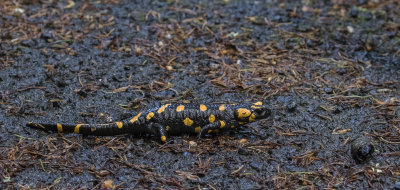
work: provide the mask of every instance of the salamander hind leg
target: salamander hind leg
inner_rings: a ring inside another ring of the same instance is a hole
[[[210,133],[214,131],[213,130],[221,129],[225,127],[226,123],[224,121],[220,120],[215,122],[214,122],[207,125],[201,129],[198,135],[198,138],[201,138],[205,136],[205,135]]]
[[[148,130],[150,131],[159,137],[159,138],[162,142],[166,142],[167,138],[167,132],[166,127],[158,123],[152,123],[148,124]]]

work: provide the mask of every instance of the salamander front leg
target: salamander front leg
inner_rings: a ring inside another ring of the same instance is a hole
[[[162,142],[166,142],[167,138],[167,133],[166,128],[162,125],[158,123],[151,123],[148,125],[148,129],[158,136]]]
[[[203,137],[207,134],[212,132],[212,131],[217,129],[224,128],[226,124],[225,123],[224,121],[220,120],[221,121],[214,122],[207,125],[201,129],[199,134],[198,137],[198,138],[202,138]]]

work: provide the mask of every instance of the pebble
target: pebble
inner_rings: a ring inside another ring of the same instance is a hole
[[[351,145],[351,154],[354,160],[358,163],[362,163],[366,161],[371,158],[375,150],[375,149],[372,143],[368,138],[364,137],[360,137],[353,141]]]
[[[327,87],[323,90],[328,94],[332,94],[333,93],[333,89],[329,87]]]
[[[41,38],[48,39],[52,38],[52,34],[48,32],[43,32],[41,36],[43,37]]]
[[[291,102],[286,105],[286,106],[289,112],[290,111],[294,111],[297,106],[296,102]]]
[[[262,168],[263,164],[259,162],[251,161],[249,164],[250,167],[258,171],[260,171]]]
[[[354,18],[356,18],[358,15],[359,11],[355,8],[353,8],[350,12],[350,16]]]
[[[396,190],[400,190],[400,181],[399,181],[395,183],[394,188]]]

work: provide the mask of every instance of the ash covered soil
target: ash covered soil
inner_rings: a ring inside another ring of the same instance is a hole
[[[369,188],[386,189],[400,187],[400,92],[399,88],[400,70],[400,5],[396,0],[322,1],[243,1],[231,0],[209,1],[125,1],[113,0],[91,1],[47,1],[3,0],[0,4],[0,189],[60,188],[105,188],[191,189],[340,188]],[[173,136],[164,145],[151,136],[138,136],[126,135],[110,137],[99,137],[68,134],[47,133],[24,127],[27,121],[71,123],[108,123],[132,117],[141,110],[167,103],[181,102],[206,103],[236,103],[260,100],[272,107],[272,117],[232,131],[200,139],[190,135]]]

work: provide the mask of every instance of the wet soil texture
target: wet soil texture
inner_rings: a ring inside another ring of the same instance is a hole
[[[136,1],[110,0],[88,1],[64,0],[1,0],[0,7],[0,189],[62,188],[213,189],[280,189],[365,188],[388,189],[398,186],[400,179],[400,84],[400,3],[395,0],[355,0],[249,1],[227,0],[210,1],[182,0]],[[174,136],[166,143],[161,143],[151,135],[102,137],[49,133],[24,127],[27,121],[81,123],[109,123],[132,117],[140,110],[170,102],[217,103],[233,103],[260,100],[273,107],[271,117],[230,132],[212,135],[202,139],[187,135]]]

